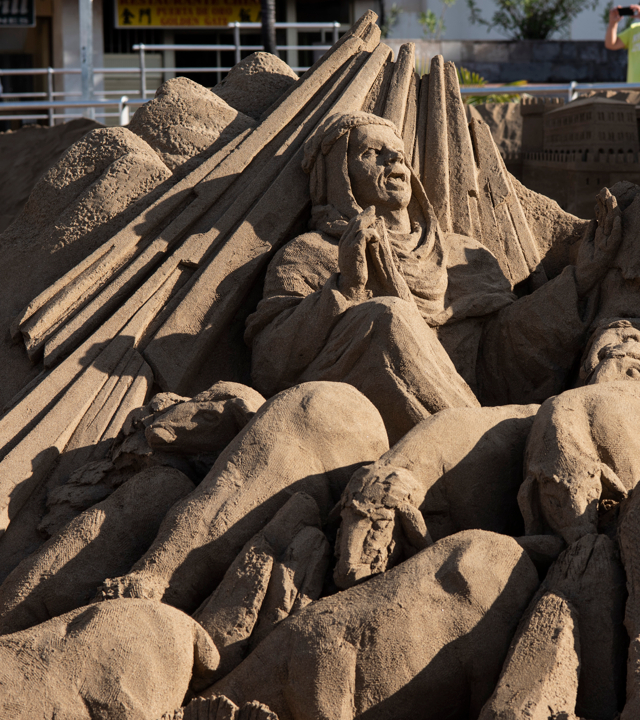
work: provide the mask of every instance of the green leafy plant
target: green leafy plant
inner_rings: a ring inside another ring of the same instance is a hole
[[[394,3],[388,11],[386,9],[384,0],[381,0],[380,5],[380,29],[382,38],[387,38],[397,23],[400,15],[404,12]]]
[[[483,18],[476,0],[467,0],[471,23],[484,25],[489,29],[495,28],[500,32],[510,38],[518,40],[531,39],[545,40],[556,33],[563,34],[567,32],[572,21],[583,9],[596,10],[599,0],[588,0],[584,2],[580,0],[495,0],[498,8],[489,21]]]
[[[418,55],[420,56],[416,56],[415,69],[420,78],[424,75],[429,73],[430,65],[430,58]]]
[[[418,13],[418,21],[423,29],[423,33],[427,39],[436,40],[440,40],[446,29],[444,18],[446,9],[454,5],[457,0],[442,0],[442,8],[439,17],[433,10],[429,9],[425,12]]]
[[[462,95],[464,103],[472,105],[476,105],[488,103],[496,103],[519,102],[520,98],[520,94],[493,94],[489,95]],[[463,67],[457,67],[458,80],[460,85],[484,87],[487,84],[485,79],[477,73],[469,70]],[[508,83],[505,85],[514,86],[522,86],[527,84],[525,80]]]

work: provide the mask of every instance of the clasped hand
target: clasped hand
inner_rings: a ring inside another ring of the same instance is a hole
[[[399,297],[407,300],[411,299],[411,294],[404,279],[396,267],[384,226],[384,221],[376,216],[375,207],[370,206],[351,220],[339,243],[338,261],[340,273],[338,285],[341,293],[350,300],[364,299],[368,296],[390,296]]]

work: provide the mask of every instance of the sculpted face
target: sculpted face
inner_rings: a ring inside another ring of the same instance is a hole
[[[418,507],[425,493],[419,480],[406,468],[393,466],[382,461],[362,468],[354,473],[342,497],[341,525],[338,534],[335,551],[337,562],[334,572],[334,580],[339,588],[345,589],[374,574],[381,573],[394,566],[402,559],[431,544],[431,539]]]
[[[354,196],[360,207],[365,208],[372,205],[390,210],[399,210],[407,207],[411,199],[411,183],[409,170],[405,162],[403,142],[399,139],[391,128],[376,125],[355,128],[350,134],[348,153],[348,169]]]
[[[598,340],[599,348],[597,352],[598,364],[591,375],[588,384],[593,384],[623,380],[640,380],[640,330],[634,327],[624,327],[607,329]]]

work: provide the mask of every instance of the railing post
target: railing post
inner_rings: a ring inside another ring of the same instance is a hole
[[[339,39],[339,33],[340,23],[338,22],[334,22],[333,33],[333,44],[337,43]]]
[[[241,60],[240,30],[240,22],[234,22],[234,33],[235,55],[235,64],[238,64]]]
[[[129,124],[130,120],[130,113],[128,103],[128,96],[122,96],[119,101],[119,122],[121,126],[125,126]]]
[[[145,48],[144,44],[140,43],[138,47],[139,51],[140,82],[140,88],[141,98],[146,101],[146,94],[147,90],[146,85],[146,67]]]
[[[53,70],[50,66],[47,69],[47,98],[49,102],[53,102]],[[53,107],[50,106],[48,109],[48,114],[49,126],[53,128],[54,122],[54,112]]]
[[[79,20],[80,54],[81,80],[82,98],[84,102],[90,103],[94,98],[93,46],[93,0],[79,0]],[[84,115],[92,120],[95,116],[95,111],[93,107],[89,105],[85,109]]]

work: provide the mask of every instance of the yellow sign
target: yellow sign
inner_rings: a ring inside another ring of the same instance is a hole
[[[116,0],[117,27],[124,28],[152,27],[157,28],[218,27],[227,25],[231,22],[260,22],[260,0]]]

